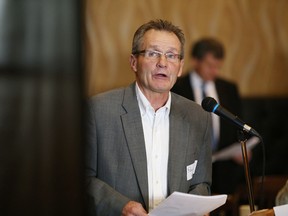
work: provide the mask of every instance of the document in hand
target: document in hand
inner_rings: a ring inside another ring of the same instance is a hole
[[[288,214],[288,204],[283,205],[277,206],[276,206],[273,208],[275,213],[275,216],[287,216]]]
[[[210,212],[226,203],[227,195],[204,196],[195,195],[177,192],[173,192],[172,194],[149,213],[149,216],[164,216],[162,215],[169,216],[202,216]]]

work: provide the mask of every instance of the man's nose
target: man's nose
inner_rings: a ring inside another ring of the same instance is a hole
[[[162,68],[167,66],[167,60],[165,55],[161,55],[158,60],[157,65],[157,66]]]

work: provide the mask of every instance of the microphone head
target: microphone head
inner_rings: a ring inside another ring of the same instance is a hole
[[[204,110],[209,112],[213,112],[213,110],[218,103],[217,102],[214,98],[210,97],[207,97],[203,99],[201,105]]]

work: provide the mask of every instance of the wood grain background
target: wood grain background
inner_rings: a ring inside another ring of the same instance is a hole
[[[142,24],[152,19],[160,18],[169,20],[183,29],[186,37],[185,57],[185,71],[187,72],[189,64],[188,54],[192,42],[204,36],[212,36],[223,42],[226,49],[226,57],[221,76],[238,84],[242,96],[249,97],[255,96],[272,97],[288,96],[288,0],[282,0],[172,0],[86,0],[84,4],[84,42],[85,46],[84,55],[86,72],[85,83],[87,97],[112,88],[128,85],[134,79],[134,75],[129,66],[128,60],[131,50],[132,37],[136,29]]]

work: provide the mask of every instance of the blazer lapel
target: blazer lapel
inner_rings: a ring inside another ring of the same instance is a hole
[[[138,181],[141,193],[147,209],[149,204],[148,195],[148,181],[147,166],[147,162],[144,137],[141,116],[136,97],[135,88],[135,83],[129,87],[125,89],[125,94],[123,100],[123,106],[127,113],[126,113],[121,116],[123,127],[127,142],[131,158],[135,171],[136,176]],[[126,183],[129,184],[129,182]]]
[[[170,115],[170,135],[169,151],[168,174],[168,192],[169,194],[174,191],[178,191],[181,184],[181,177],[183,174],[183,172],[186,173],[186,166],[185,162],[186,154],[186,150],[188,145],[189,125],[184,119],[184,116],[177,112],[177,102],[175,102],[175,98],[172,98],[172,101]]]

